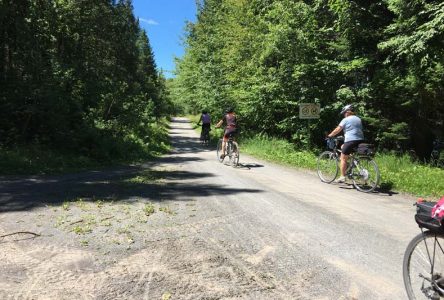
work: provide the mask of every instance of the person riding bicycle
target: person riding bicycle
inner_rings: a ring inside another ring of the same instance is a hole
[[[355,115],[354,109],[353,105],[349,104],[344,106],[340,113],[344,117],[336,128],[326,137],[330,138],[338,135],[342,130],[345,138],[344,143],[341,147],[342,152],[340,157],[341,163],[340,161],[341,176],[334,182],[343,183],[346,181],[346,176],[347,163],[349,156],[354,148],[358,146],[358,144],[363,142],[364,140],[363,128],[361,119]]]
[[[200,122],[202,122],[200,140],[204,140],[204,133],[208,131],[208,135],[211,128],[211,118],[209,113],[205,110],[203,110],[197,125],[200,125]]]
[[[225,122],[226,125],[223,138],[222,149],[222,153],[220,157],[222,160],[225,156],[225,154],[226,144],[230,135],[234,135],[236,132],[236,126],[237,120],[236,115],[233,108],[231,107],[230,107],[225,110],[225,113],[222,119],[217,123],[215,127],[218,128],[222,126]]]

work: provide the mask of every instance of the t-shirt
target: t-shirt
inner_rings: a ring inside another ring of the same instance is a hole
[[[202,123],[205,124],[210,124],[211,122],[210,115],[208,114],[202,114],[201,119],[202,119]]]
[[[233,113],[227,113],[223,118],[226,123],[226,126],[232,128],[236,127],[236,115]]]
[[[364,137],[362,123],[360,118],[354,115],[352,115],[345,118],[340,122],[339,126],[342,127],[344,134],[345,139],[344,142],[347,142],[359,140],[364,140]]]

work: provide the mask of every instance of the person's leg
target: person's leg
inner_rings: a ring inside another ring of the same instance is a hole
[[[340,162],[341,176],[345,177],[347,168],[347,163],[349,156],[349,155],[342,153],[340,159],[341,160]]]
[[[362,141],[353,141],[345,143],[341,146],[341,148],[342,152],[340,158],[340,164],[341,176],[335,181],[338,182],[344,182],[346,181],[346,177],[347,165],[349,159],[349,155],[353,152],[353,149]]]
[[[224,133],[222,145],[222,151],[221,158],[225,157],[226,151],[226,146],[228,138],[228,131],[226,130],[225,129]]]
[[[225,137],[226,136],[224,136],[222,144],[222,151],[221,158],[224,157],[225,157],[226,151],[225,152],[227,140]]]

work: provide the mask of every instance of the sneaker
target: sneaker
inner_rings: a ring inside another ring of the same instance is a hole
[[[339,178],[334,181],[337,183],[345,183],[346,181],[346,177],[344,176],[340,176]]]
[[[220,157],[221,161],[222,160],[225,158],[225,154],[221,154]]]

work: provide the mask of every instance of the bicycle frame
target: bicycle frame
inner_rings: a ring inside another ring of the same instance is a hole
[[[356,189],[363,192],[370,192],[374,190],[379,183],[380,173],[376,163],[371,156],[359,154],[354,152],[349,155],[347,162],[347,166],[345,176],[353,181],[353,184]],[[332,183],[338,174],[340,164],[340,157],[342,153],[341,149],[339,149],[339,139],[329,139],[328,141],[329,151],[325,151],[320,154],[318,158],[318,175],[323,182]],[[336,161],[336,172],[334,166],[332,165],[331,160]]]

